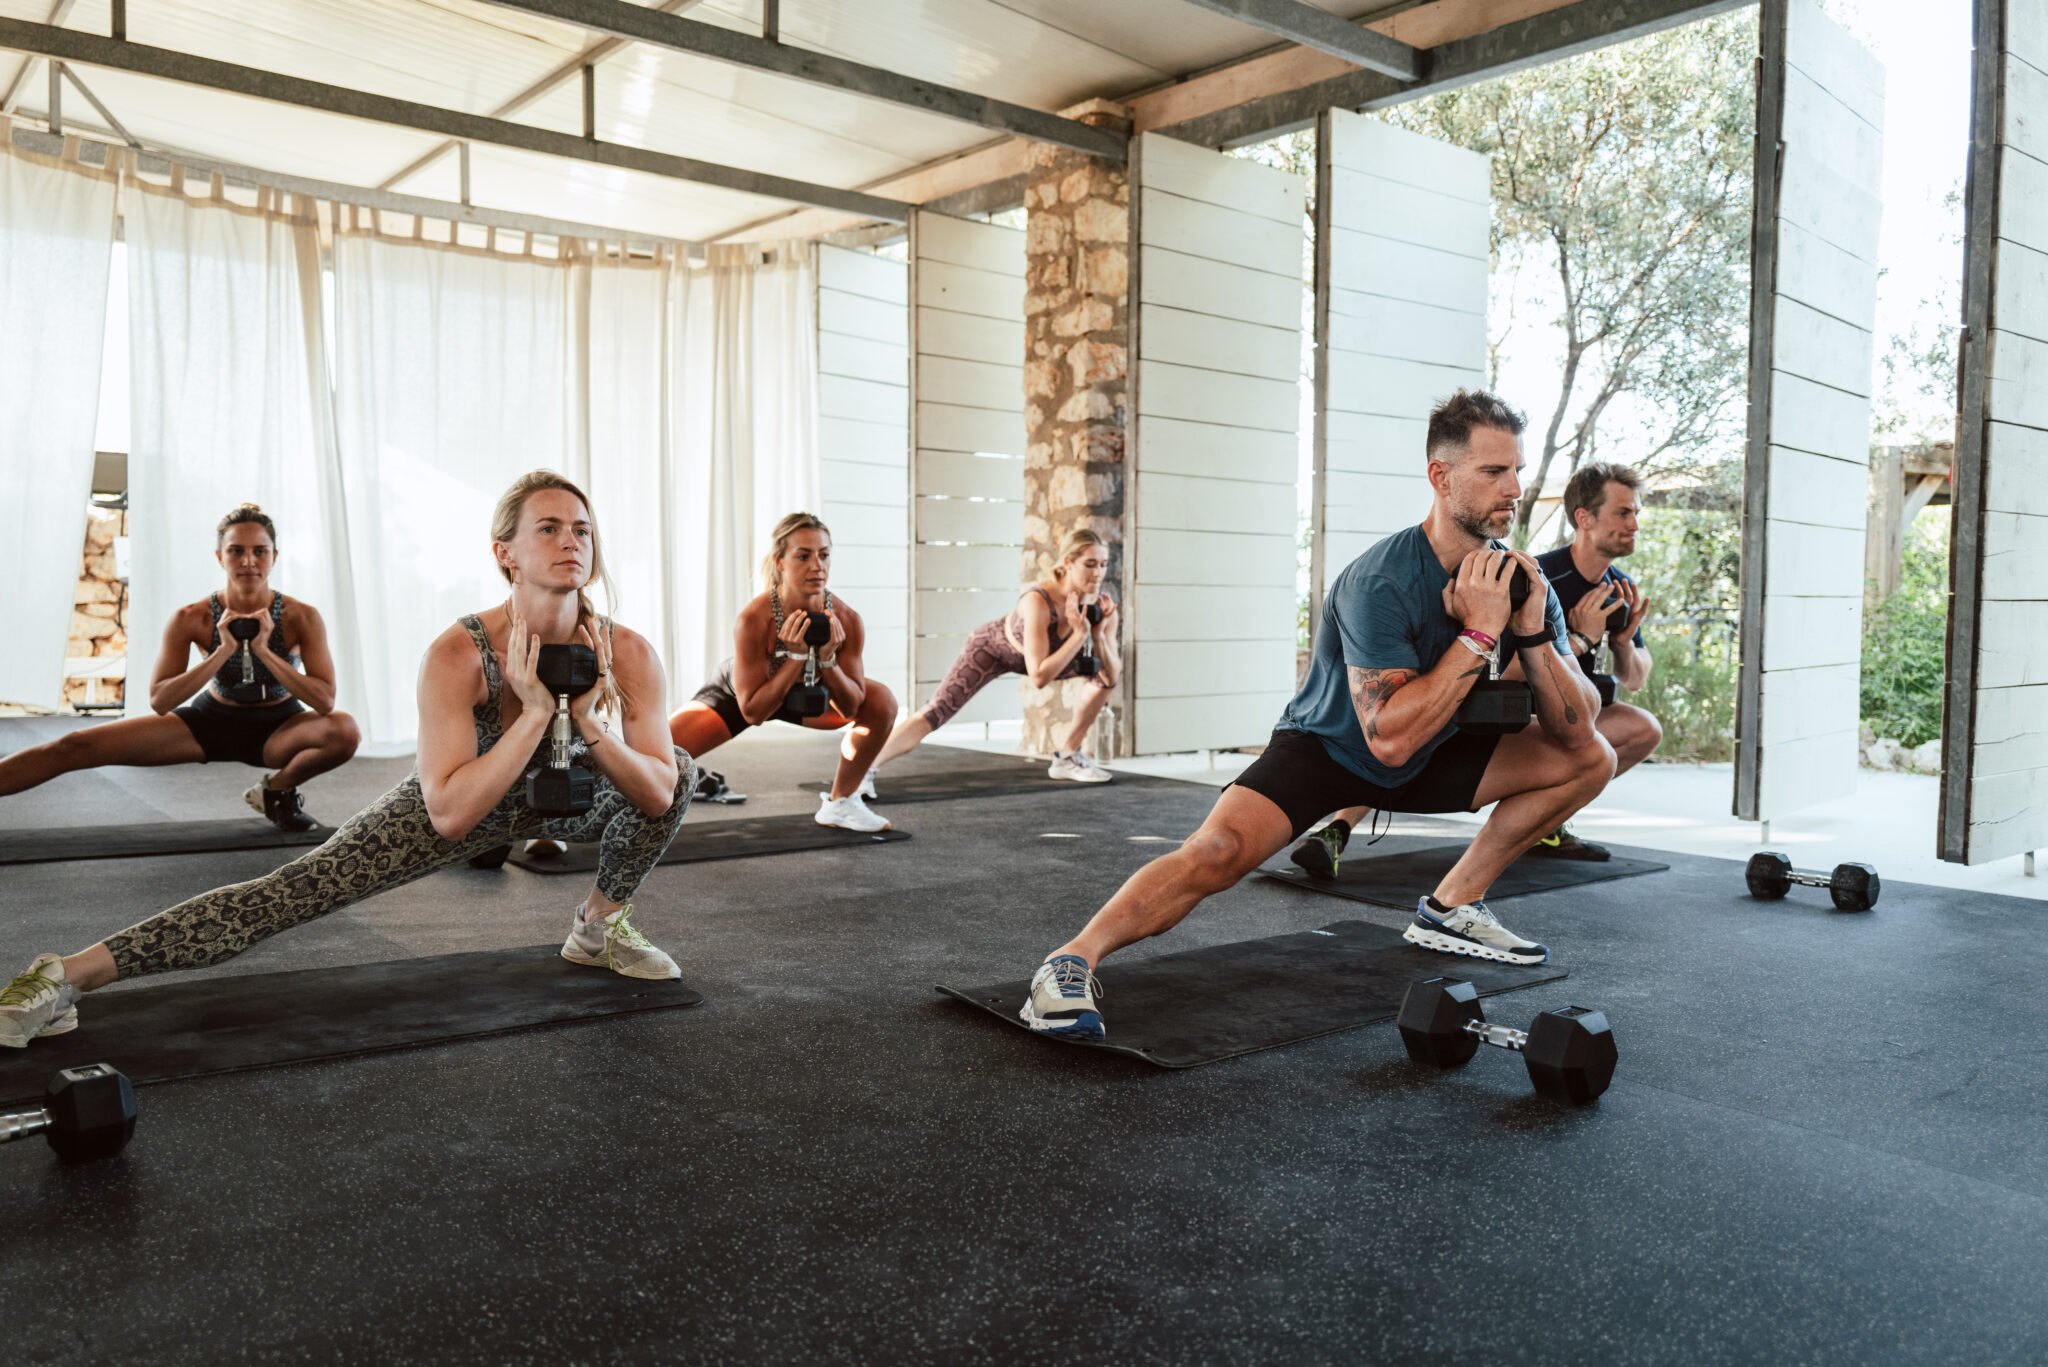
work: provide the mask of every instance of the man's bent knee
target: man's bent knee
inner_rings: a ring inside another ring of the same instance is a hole
[[[1231,887],[1249,871],[1247,864],[1251,851],[1243,836],[1235,831],[1225,828],[1199,831],[1183,845],[1181,853],[1190,865],[1190,876],[1204,889],[1205,895]]]

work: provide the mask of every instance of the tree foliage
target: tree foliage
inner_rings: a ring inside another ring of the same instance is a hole
[[[1389,110],[1383,116],[1407,129],[1491,155],[1494,181],[1493,371],[1525,319],[1558,335],[1526,339],[1558,354],[1557,387],[1545,408],[1535,408],[1536,466],[1519,517],[1517,539],[1526,542],[1535,501],[1556,465],[1561,479],[1601,451],[1604,437],[1619,457],[1653,474],[1681,470],[1722,454],[1739,432],[1747,355],[1748,259],[1754,117],[1755,16],[1747,10]]]

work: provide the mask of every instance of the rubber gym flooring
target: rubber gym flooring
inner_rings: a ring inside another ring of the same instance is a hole
[[[1083,920],[1124,876],[1194,828],[1215,797],[1206,786],[1143,779],[1106,788],[904,805],[911,842],[656,869],[639,895],[637,920],[708,999],[700,1006],[369,1057],[143,1088],[135,1142],[113,1162],[67,1170],[37,1141],[0,1150],[0,1272],[11,1361],[52,1362],[1836,1363],[2048,1361],[2048,1206],[2042,934],[2038,904],[1888,882],[1873,914],[1835,914],[1822,891],[1752,903],[1737,863],[1666,853],[1670,872],[1502,902],[1506,923],[1553,946],[1572,978],[1488,1002],[1492,1018],[1523,1026],[1536,1010],[1581,1002],[1609,1012],[1622,1058],[1599,1105],[1570,1112],[1532,1098],[1518,1060],[1492,1049],[1452,1075],[1417,1070],[1384,1025],[1177,1073],[1036,1040],[934,993],[933,983],[1020,974]],[[271,940],[215,975],[361,962],[559,940],[577,890],[523,872],[454,870]],[[12,867],[0,874],[9,972],[38,950],[80,947],[188,894],[264,871],[275,856],[254,852]],[[74,775],[0,805],[0,826],[232,815],[251,771],[216,767]],[[1132,956],[1396,914],[1253,877]],[[711,757],[751,802],[692,810],[691,822],[809,810],[833,741],[777,728]],[[334,821],[402,775],[405,761],[360,761],[308,787],[308,808]],[[904,773],[993,761],[932,746],[904,760]],[[0,750],[41,738],[60,722],[0,722]],[[1115,1029],[1115,959],[1104,1006]]]

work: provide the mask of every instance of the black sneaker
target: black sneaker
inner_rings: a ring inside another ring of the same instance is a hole
[[[260,813],[278,830],[287,833],[298,833],[314,828],[318,823],[303,811],[298,789],[274,790],[261,782],[244,793],[245,802]]]
[[[1290,852],[1290,860],[1312,877],[1323,880],[1331,880],[1337,877],[1341,855],[1348,842],[1348,828],[1342,830],[1343,822],[1334,822],[1308,835]]]
[[[1592,862],[1603,862],[1611,859],[1611,851],[1602,845],[1581,840],[1569,831],[1568,827],[1562,826],[1540,840],[1524,856]]]

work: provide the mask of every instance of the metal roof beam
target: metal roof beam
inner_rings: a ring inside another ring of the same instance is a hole
[[[1341,18],[1301,0],[1183,0],[1202,9],[1234,19],[1306,47],[1340,57],[1370,71],[1405,82],[1416,81],[1423,73],[1423,58],[1416,48]]]
[[[623,40],[607,38],[588,46],[504,102],[489,110],[490,117],[506,118],[519,113],[569,80],[578,76],[584,66],[597,64],[631,45]],[[433,164],[458,146],[453,140],[441,143],[380,183],[380,189],[392,189]],[[655,8],[671,13],[691,8],[702,0],[660,0]]]
[[[1254,100],[1156,130],[1180,139],[1211,147],[1233,147],[1267,139],[1311,125],[1320,110],[1333,107],[1357,110],[1385,107],[1503,76],[1753,4],[1756,0],[1579,0],[1562,8],[1425,50],[1425,76],[1409,84],[1376,72],[1358,71]]]
[[[826,54],[672,15],[622,0],[487,0],[500,7],[549,18],[605,34],[884,101],[1116,161],[1125,160],[1128,140],[1123,133],[1031,108],[916,79]]]
[[[574,135],[350,89],[202,57],[24,21],[0,18],[0,47],[79,65],[111,69],[443,136],[595,164],[897,222],[907,221],[910,206],[899,201]]]

